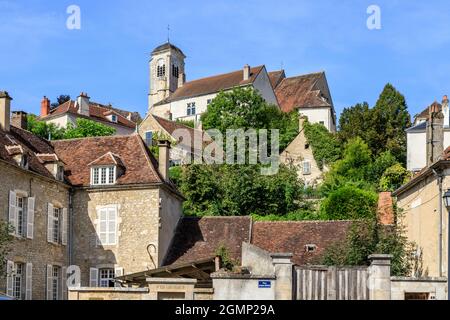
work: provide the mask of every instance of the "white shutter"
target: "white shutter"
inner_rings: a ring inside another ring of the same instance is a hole
[[[16,233],[17,225],[17,214],[16,209],[17,205],[16,203],[17,199],[16,198],[16,194],[14,191],[10,191],[9,198],[9,224],[15,229],[10,233],[13,235],[17,234]]]
[[[14,262],[12,261],[7,261],[7,292],[6,292],[8,296],[12,297],[14,293],[13,290],[13,280]]]
[[[53,285],[52,281],[53,275],[53,269],[52,265],[47,265],[46,270],[46,294],[47,300],[53,300]]]
[[[48,219],[47,234],[48,242],[53,243],[53,235],[54,223],[53,225],[54,208],[52,204],[50,203],[48,203]]]
[[[67,245],[68,225],[68,214],[67,208],[64,208],[63,210],[62,217],[62,221],[61,225],[62,229],[62,236],[61,240],[63,245]]]
[[[27,238],[29,239],[33,239],[34,237],[34,226],[35,206],[35,198],[28,198],[27,209]]]
[[[67,300],[67,287],[68,289],[67,280],[67,269],[66,267],[62,267],[61,270],[62,274],[61,279],[61,295],[60,300]]]
[[[98,282],[99,270],[96,268],[90,268],[90,287],[98,287]]]
[[[26,300],[32,300],[32,272],[33,268],[32,267],[32,263],[27,263],[26,266]]]
[[[124,269],[119,267],[117,268],[115,268],[115,278],[116,278],[120,277],[124,275]],[[115,287],[120,287],[120,283],[116,281],[115,283]]]

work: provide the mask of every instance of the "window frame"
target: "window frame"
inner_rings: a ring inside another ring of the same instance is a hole
[[[117,170],[116,166],[112,165],[114,166],[96,166],[91,168],[91,185],[94,186],[102,186],[113,185],[116,183],[117,177]],[[105,177],[104,181],[103,177]]]
[[[110,206],[106,206],[98,209],[97,214],[98,221],[96,230],[97,234],[98,241],[98,245],[105,246],[116,246],[118,243],[119,226],[118,219],[118,208],[115,204]],[[114,220],[110,219],[110,214],[113,210],[114,216]],[[102,219],[102,212],[104,212],[106,219]],[[111,222],[114,226],[114,230],[111,230]],[[102,229],[102,224],[104,224],[105,230]],[[101,238],[104,237],[104,239]]]
[[[27,236],[28,210],[27,204],[28,202],[28,197],[24,196],[20,194],[16,194],[16,224],[14,232],[14,235],[21,238],[25,238]],[[19,206],[19,202],[21,202],[23,206]]]
[[[14,262],[14,272],[12,276],[13,277],[12,282],[13,280],[13,297],[18,300],[24,300],[25,296],[25,290],[24,286],[26,277],[25,276],[25,271],[26,267],[24,263],[18,262]],[[22,272],[18,273],[18,270],[20,266],[21,271]]]
[[[196,102],[191,102],[187,103],[187,116],[195,116],[196,114]]]
[[[148,147],[151,147],[153,144],[153,139],[154,131],[146,131],[145,134],[145,142]],[[151,134],[151,137],[150,142],[149,144],[148,137],[148,136],[146,135]]]
[[[98,286],[104,288],[110,288],[114,287],[115,271],[115,269],[113,268],[100,268],[98,271]],[[104,274],[102,273],[105,273],[106,277],[103,277]],[[102,285],[105,284],[107,285]]]
[[[52,239],[53,243],[58,244],[62,243],[62,231],[61,224],[63,212],[63,208],[58,207],[54,207],[53,210],[52,220],[53,226],[52,231],[53,229]]]
[[[312,165],[311,161],[307,160],[304,160],[302,164],[302,171],[303,175],[311,175],[312,173]],[[307,169],[309,170],[306,170]]]
[[[53,265],[52,268],[52,277],[51,281],[52,285],[52,301],[59,300],[60,294],[60,289],[61,291],[60,284],[60,280],[62,273],[62,268],[59,266]]]

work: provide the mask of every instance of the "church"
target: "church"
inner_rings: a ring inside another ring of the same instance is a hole
[[[247,64],[241,69],[222,74],[209,76],[201,79],[186,81],[185,62],[186,56],[181,49],[169,42],[168,42],[157,47],[152,51],[149,65],[150,77],[150,85],[148,99],[149,113],[169,120],[194,121],[196,127],[201,128],[201,115],[206,112],[208,106],[215,97],[222,91],[226,92],[238,87],[256,89],[267,102],[275,105],[285,112],[296,110],[302,115],[308,117],[310,122],[323,124],[331,132],[336,132],[336,115],[328,83],[324,72],[301,75],[293,77],[287,77],[284,70],[268,71],[265,65],[252,67]]]

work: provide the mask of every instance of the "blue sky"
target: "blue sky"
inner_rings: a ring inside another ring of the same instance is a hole
[[[446,94],[450,94],[450,31],[449,22],[450,4],[447,0],[437,1],[385,0],[357,1],[344,0],[336,1],[307,0],[277,1],[192,0],[188,1],[110,0],[61,0],[55,1],[33,0],[0,0],[0,89],[9,91],[14,99],[12,109],[38,113],[42,96],[46,95],[53,100],[60,94],[69,94],[74,98],[82,91],[88,92],[92,99],[101,103],[109,103],[145,114],[147,107],[149,52],[167,39],[167,24],[171,26],[171,41],[187,54],[186,69],[188,80],[240,69],[247,63],[254,66],[265,64],[269,70],[279,69],[283,64],[288,76],[325,70],[338,114],[345,107],[364,101],[374,104],[384,85],[389,81],[405,95],[412,115]],[[367,9],[373,3],[381,8],[381,30],[369,30],[366,25]],[[81,30],[66,29],[67,7],[74,4],[81,8]]]

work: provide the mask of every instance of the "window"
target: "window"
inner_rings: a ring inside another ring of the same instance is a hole
[[[305,148],[307,151],[310,147],[310,146],[309,143],[305,144]]]
[[[26,209],[27,198],[21,197],[17,197],[16,200],[16,206],[17,204],[16,210],[17,226],[16,231],[16,235],[20,237],[25,237],[26,235],[27,210]]]
[[[115,270],[113,269],[100,269],[99,272],[99,286],[108,288],[109,287],[114,287]]]
[[[52,234],[52,242],[55,243],[59,243],[61,239],[60,235],[61,225],[60,221],[62,216],[62,209],[60,208],[54,208],[54,212],[52,218],[52,229],[53,233]]]
[[[172,65],[172,75],[177,78],[179,77],[179,67],[174,65]]]
[[[58,165],[57,170],[57,180],[62,181],[64,181],[64,167],[62,165]]]
[[[97,229],[98,234],[99,244],[104,245],[117,245],[117,207],[110,207],[108,208],[103,208],[99,210],[98,217],[98,231]]]
[[[111,117],[111,121],[115,123],[117,123],[117,115],[112,115]]]
[[[309,244],[305,246],[305,250],[307,253],[311,253],[316,251],[317,247],[317,246],[313,244]]]
[[[92,168],[92,177],[91,181],[92,185],[111,185],[115,183],[116,179],[116,167],[114,166],[110,166],[108,167],[98,167]]]
[[[196,103],[194,102],[190,103],[188,103],[187,106],[187,114],[188,116],[193,115],[197,114],[196,113]]]
[[[210,105],[212,101],[212,99],[208,99],[207,101],[207,105]]]
[[[149,131],[145,133],[145,141],[146,145],[150,147],[151,146],[153,145],[153,132],[151,131]]]
[[[23,154],[21,158],[20,166],[25,169],[28,169],[28,156],[25,154]]]
[[[325,122],[324,121],[320,121],[319,124],[324,125],[325,125]]]
[[[60,271],[60,267],[56,266],[53,266],[52,269],[52,277],[51,281],[52,289],[52,300],[58,300],[59,296],[59,287],[60,289],[59,283],[60,275],[61,275]]]
[[[304,161],[303,164],[303,175],[310,175],[311,173],[311,162],[307,161]]]
[[[166,71],[164,59],[160,59],[159,61],[158,59],[157,72],[157,77],[160,78],[164,77],[166,73]]]
[[[24,298],[24,289],[23,291],[24,285],[24,264],[20,263],[16,263],[14,264],[13,283],[13,297],[18,300],[23,300]]]

